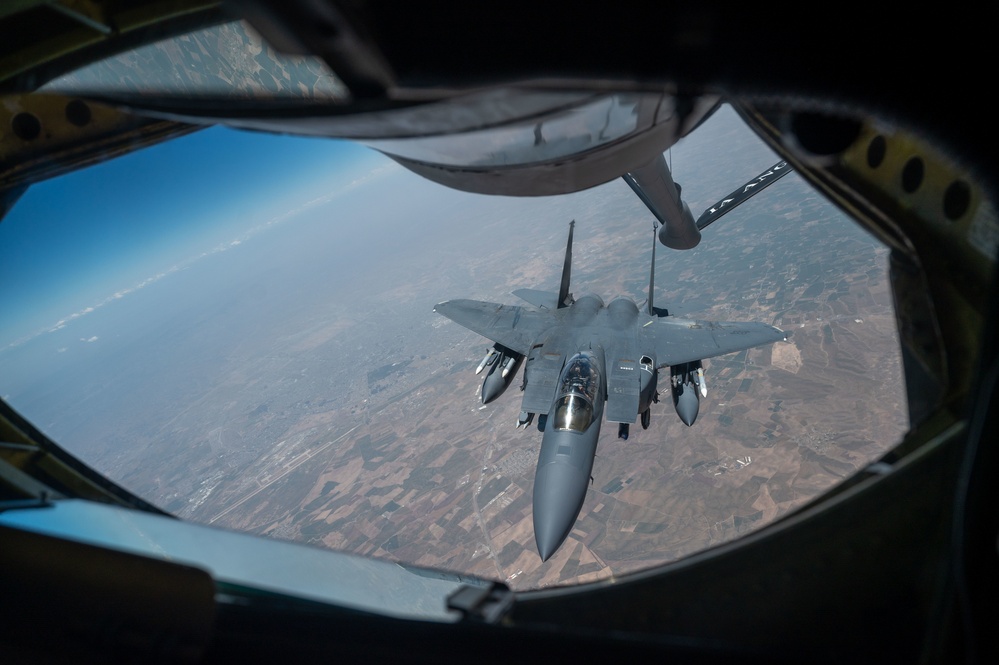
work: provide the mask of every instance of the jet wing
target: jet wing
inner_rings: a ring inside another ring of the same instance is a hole
[[[756,322],[718,322],[696,321],[666,317],[654,320],[642,329],[651,337],[655,347],[658,366],[673,365],[714,357],[787,339],[788,333],[767,324]]]
[[[517,306],[503,305],[495,303],[461,299],[441,302],[433,310],[466,328],[523,355],[527,355],[531,348],[533,341],[543,332],[555,324],[554,316],[548,312]]]

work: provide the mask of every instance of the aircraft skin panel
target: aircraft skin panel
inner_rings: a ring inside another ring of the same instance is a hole
[[[641,386],[641,374],[640,357],[633,339],[624,338],[611,345],[606,354],[607,398],[605,418],[608,422],[629,423],[635,422],[639,410]]]
[[[669,318],[656,319],[644,329],[654,342],[659,366],[671,366],[731,353],[778,341],[786,340],[788,333],[767,324],[756,322],[712,322]]]
[[[526,385],[522,402],[521,410],[529,413],[548,414],[554,400],[559,378],[564,364],[565,354],[559,351],[550,350],[546,352],[544,347],[538,347],[535,354],[529,357],[527,368],[525,369]]]
[[[607,388],[607,405],[605,411],[605,417],[608,422],[629,423],[635,422],[640,402],[640,366],[635,360],[619,359],[610,361],[611,365]]]
[[[461,299],[441,302],[433,310],[462,326],[510,349],[522,355],[527,355],[535,339],[548,328],[555,324],[554,318],[547,312],[516,306],[503,305],[495,303]]]

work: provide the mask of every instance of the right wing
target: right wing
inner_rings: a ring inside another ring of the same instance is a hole
[[[494,303],[462,299],[442,302],[435,307],[434,311],[473,331],[522,355],[527,355],[531,349],[533,341],[543,332],[557,323],[552,314],[548,312],[525,307],[504,305]]]
[[[671,366],[722,355],[779,341],[786,340],[788,333],[770,325],[757,322],[712,322],[687,320],[666,317],[654,320],[644,328],[645,334],[653,338],[659,366],[667,365]]]

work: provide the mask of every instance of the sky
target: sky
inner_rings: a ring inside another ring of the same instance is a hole
[[[0,224],[4,260],[0,270],[0,350],[66,321],[66,317],[81,313],[205,253],[225,247],[253,229],[284,218],[303,203],[338,195],[395,166],[387,158],[365,147],[347,141],[293,137],[218,128],[211,128],[31,186]]]
[[[277,222],[303,218],[303,212],[324,210],[345,232],[337,244],[349,249],[362,244],[358,237],[384,231],[361,228],[348,212],[347,198],[330,208],[323,205],[350,192],[363,193],[364,201],[352,200],[352,206],[363,206],[364,218],[390,219],[389,241],[398,243],[421,231],[405,216],[416,211],[414,197],[433,199],[436,218],[457,207],[467,212],[472,195],[444,188],[409,173],[378,152],[352,142],[272,134],[213,127],[31,186],[0,224],[0,244],[4,255],[0,272],[0,355],[178,271],[196,260],[234,246],[256,232]],[[706,204],[698,199],[699,179],[685,179],[685,198],[694,207]],[[696,151],[685,159],[687,173],[708,167]],[[710,173],[735,184],[745,173],[720,174],[716,163]],[[487,197],[492,210],[503,197]],[[773,157],[760,154],[762,164]]]

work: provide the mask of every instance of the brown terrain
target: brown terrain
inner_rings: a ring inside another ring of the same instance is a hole
[[[674,415],[666,393],[648,432],[636,428],[628,442],[617,439],[614,427],[604,429],[594,468],[594,483],[572,535],[551,560],[542,565],[534,547],[531,514],[532,483],[541,434],[513,428],[520,402],[515,386],[488,408],[476,399],[480,379],[471,372],[489,343],[441,318],[431,319],[426,353],[378,366],[352,381],[339,398],[293,418],[258,408],[238,424],[212,430],[207,443],[215,453],[237,455],[243,437],[256,423],[283,419],[281,432],[270,449],[239,470],[237,479],[218,469],[177,514],[212,524],[306,542],[338,550],[481,575],[524,588],[599,579],[670,561],[740,536],[791,511],[869,463],[899,439],[906,421],[885,252],[852,236],[838,241],[832,232],[807,240],[828,220],[810,217],[810,209],[830,211],[815,200],[804,200],[788,211],[776,205],[772,213],[793,219],[803,232],[793,251],[796,262],[780,264],[757,251],[775,238],[759,238],[751,269],[744,259],[713,287],[699,291],[695,268],[677,276],[708,305],[696,318],[769,321],[792,333],[789,342],[705,361],[709,391],[697,423],[688,429]],[[363,323],[339,320],[304,331],[287,345],[290,350],[314,350]],[[581,267],[614,244],[613,234],[597,232],[577,241],[576,265]],[[515,282],[542,285],[554,269],[541,260],[513,272]],[[435,278],[427,275],[423,283],[406,283],[391,300],[430,290]],[[745,253],[743,248],[719,246],[721,255]],[[238,376],[246,391],[256,378]],[[557,239],[548,264],[558,264]],[[826,267],[844,263],[842,273]]]

